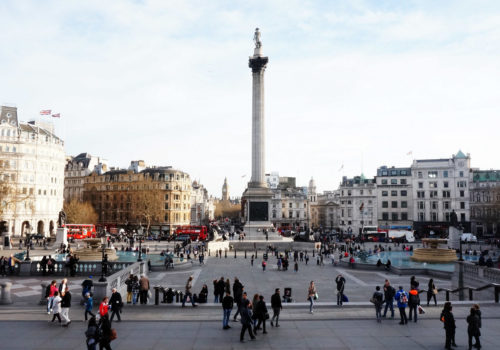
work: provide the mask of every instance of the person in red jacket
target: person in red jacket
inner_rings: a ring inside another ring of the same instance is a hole
[[[108,315],[109,307],[108,301],[109,303],[109,299],[108,297],[104,297],[99,307],[99,313],[101,317]]]

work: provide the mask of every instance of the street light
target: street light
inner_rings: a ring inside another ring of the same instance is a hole
[[[107,235],[105,234],[101,237],[101,241],[102,245],[101,246],[102,250],[101,269],[101,276],[99,280],[99,282],[106,282],[107,280],[105,276],[107,271],[107,258],[105,254],[106,244],[106,239]]]
[[[141,234],[142,235],[138,235],[139,243],[139,253],[137,261],[140,262],[144,261],[142,259],[142,243],[143,235]]]
[[[31,230],[31,226],[28,226],[27,229],[26,236],[25,245],[26,243],[27,252],[26,256],[24,260],[26,261],[30,261],[31,260],[29,255],[31,242],[31,236],[30,232]]]

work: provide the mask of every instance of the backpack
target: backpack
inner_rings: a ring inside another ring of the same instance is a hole
[[[408,303],[408,299],[405,292],[402,292],[400,295],[399,300],[401,304],[406,304]]]

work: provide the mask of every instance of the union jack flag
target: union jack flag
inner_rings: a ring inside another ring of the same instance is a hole
[[[41,112],[40,110],[40,115],[49,115],[51,114],[51,110],[42,110]]]
[[[52,117],[59,118],[60,118],[60,113],[56,113],[58,114],[52,114]]]

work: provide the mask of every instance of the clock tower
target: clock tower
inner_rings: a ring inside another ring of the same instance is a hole
[[[7,124],[14,127],[18,127],[19,126],[18,122],[17,109],[16,107],[5,106],[1,106],[0,113],[0,124],[4,124],[3,125]]]
[[[229,201],[229,189],[227,181],[227,176],[224,181],[224,183],[222,187],[222,201]]]

